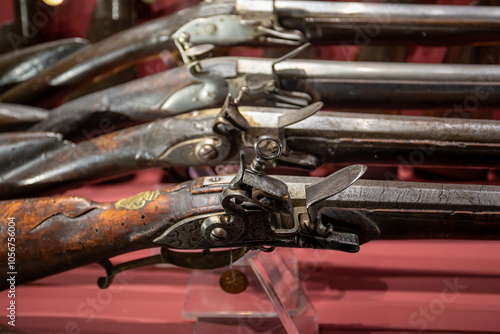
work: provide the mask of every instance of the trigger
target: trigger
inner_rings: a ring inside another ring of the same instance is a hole
[[[195,253],[181,252],[177,252],[166,248],[161,248],[161,254],[122,263],[116,266],[113,265],[109,259],[99,262],[99,263],[106,271],[106,277],[100,277],[97,282],[100,289],[104,289],[110,286],[115,276],[119,273],[128,270],[150,265],[161,264],[166,264],[166,263],[185,268],[206,270],[220,268],[224,267],[241,258],[248,250],[247,248],[241,248],[223,251]]]

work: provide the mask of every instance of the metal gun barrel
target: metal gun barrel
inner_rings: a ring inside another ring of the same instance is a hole
[[[409,164],[415,166],[447,167],[452,166],[471,168],[485,167],[494,168],[500,164],[500,135],[500,121],[447,118],[386,115],[334,112],[320,112],[315,115],[285,129],[287,145],[290,149],[311,154],[319,158],[320,162],[331,162],[351,164],[360,163],[371,165],[390,165]],[[252,120],[255,135],[261,135],[273,131],[267,124],[274,124],[282,113],[270,110],[266,113],[250,108],[240,108],[241,113]]]
[[[460,110],[465,110],[473,117],[474,111],[484,108],[494,108],[500,106],[500,69],[498,65],[468,65],[395,63],[372,62],[310,61],[301,66],[298,60],[292,60],[276,64],[276,70],[280,78],[283,89],[290,89],[307,92],[321,100],[328,108],[337,109],[425,109],[444,109],[454,113]]]
[[[323,202],[320,211],[325,216],[325,221],[345,228],[351,228],[359,234],[361,244],[376,239],[469,239],[496,240],[500,239],[500,187],[496,186],[452,184],[439,184],[359,180],[349,188]]]
[[[464,44],[484,42],[497,42],[500,36],[500,23],[498,19],[500,12],[500,8],[495,7],[406,4],[397,3],[393,4],[376,3],[342,2],[308,2],[305,6],[303,1],[276,1],[276,11],[282,19],[280,21],[284,27],[293,29],[306,21],[304,29],[313,39],[320,37],[331,42],[338,42],[363,46],[380,43],[389,44],[400,44],[443,45]],[[250,6],[259,6],[258,1]]]

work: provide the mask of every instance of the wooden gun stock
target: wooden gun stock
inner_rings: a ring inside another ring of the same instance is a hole
[[[84,265],[102,261],[117,255],[141,249],[159,247],[152,241],[172,224],[184,218],[213,210],[222,210],[217,204],[219,193],[210,193],[205,196],[190,196],[189,182],[184,184],[160,190],[149,191],[112,203],[97,203],[81,197],[58,197],[14,200],[0,202],[2,208],[0,230],[1,234],[0,265],[4,269],[0,275],[0,290],[8,287],[7,283],[8,272],[16,272],[16,284],[18,285]],[[15,246],[15,269],[5,270],[9,264],[10,246]],[[15,235],[9,227],[9,220],[12,216],[15,223]]]

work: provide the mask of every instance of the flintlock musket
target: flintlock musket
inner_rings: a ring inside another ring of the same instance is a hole
[[[65,94],[72,89],[111,72],[116,68],[122,68],[166,50],[179,50],[185,63],[207,54],[214,47],[228,47],[240,45],[269,46],[282,46],[299,45],[307,41],[317,44],[343,43],[361,45],[380,43],[403,44],[440,45],[498,42],[500,35],[500,8],[490,7],[403,4],[349,3],[320,1],[252,0],[235,0],[231,1],[213,1],[182,10],[169,16],[153,20],[123,31],[81,50],[35,77],[0,95],[0,101],[14,103],[33,104]]]
[[[423,109],[447,109],[445,116],[474,116],[474,111],[484,108],[500,107],[500,67],[496,65],[470,65],[349,62],[318,60],[293,60],[225,57],[207,59],[136,80],[70,101],[52,110],[49,117],[31,127],[31,131],[47,131],[60,133],[70,140],[88,139],[129,126],[154,120],[163,117],[222,105],[228,93],[237,96],[242,87],[248,87],[247,94],[241,97],[241,105],[295,108],[303,107],[314,101],[322,101],[327,109],[341,110]],[[284,57],[291,57],[301,51],[302,46],[292,54]]]
[[[331,112],[316,112],[323,106],[320,101],[299,110],[257,107],[238,107],[237,102],[241,95],[234,99],[229,94],[222,109],[211,109],[198,111],[127,128],[75,144],[69,141],[62,141],[56,149],[43,152],[29,161],[0,175],[0,198],[5,199],[51,193],[90,182],[124,174],[141,169],[172,166],[214,166],[222,164],[237,164],[239,150],[252,150],[256,138],[262,135],[276,135],[284,144],[283,154],[274,162],[278,166],[288,166],[312,169],[325,162],[346,164],[361,163],[372,165],[390,165],[411,164],[415,166],[475,168],[498,168],[500,161],[500,121],[476,120]]]
[[[491,186],[436,184],[359,180],[367,168],[362,165],[351,165],[323,179],[291,176],[268,176],[263,172],[265,162],[279,157],[283,147],[275,136],[261,136],[255,143],[256,157],[250,166],[245,163],[244,154],[240,154],[240,170],[236,176],[208,177],[191,181],[161,190],[149,191],[112,203],[99,203],[78,197],[60,197],[21,199],[1,202],[0,224],[0,267],[10,269],[0,272],[0,289],[6,289],[13,280],[18,285],[84,265],[97,262],[105,267],[108,276],[99,280],[100,288],[108,287],[115,274],[128,268],[166,262],[190,268],[207,269],[225,266],[243,255],[247,249],[270,249],[265,247],[294,247],[357,252],[362,244],[378,239],[500,239],[500,187]],[[113,266],[108,258],[140,249],[163,247],[160,255]],[[171,249],[204,251],[199,253],[178,253]],[[218,248],[239,248],[235,250],[211,252]]]

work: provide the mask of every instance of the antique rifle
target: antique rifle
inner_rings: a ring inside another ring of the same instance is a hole
[[[283,142],[284,152],[275,162],[276,166],[288,166],[312,169],[325,162],[345,164],[362,163],[372,165],[392,165],[409,164],[414,166],[476,168],[498,168],[500,161],[500,121],[477,120],[329,112],[317,112],[323,105],[319,102],[298,110],[257,107],[238,107],[237,102],[241,95],[234,99],[229,94],[222,109],[208,109],[159,120],[109,133],[77,144],[64,140],[57,148],[35,156],[28,162],[1,174],[0,198],[4,199],[52,193],[98,180],[129,173],[141,169],[171,166],[202,166],[238,163],[238,152],[243,149],[251,151],[257,137],[261,135],[275,135]]]
[[[86,40],[79,38],[69,38],[40,44],[13,51],[0,55],[0,94],[15,86],[37,75],[60,61],[66,57],[74,53],[88,45]]]
[[[348,43],[362,46],[377,43],[403,44],[441,45],[497,42],[500,36],[499,8],[491,7],[399,4],[375,4],[314,1],[258,0],[236,0],[232,1],[213,1],[189,8],[163,18],[156,19],[123,31],[83,49],[29,80],[0,95],[0,101],[13,103],[34,104],[60,96],[81,85],[97,79],[117,68],[122,68],[166,50],[178,50],[186,64],[193,58],[198,58],[210,52],[215,47],[230,47],[239,45],[270,46],[282,46],[299,45],[307,41],[317,44]]]
[[[358,180],[367,169],[362,165],[351,165],[323,179],[291,176],[269,176],[264,173],[265,162],[278,158],[283,149],[279,140],[272,136],[262,136],[254,143],[256,157],[249,166],[245,163],[244,154],[240,153],[240,170],[236,176],[209,177],[191,181],[161,190],[149,191],[112,203],[97,203],[80,197],[56,197],[2,201],[1,221],[0,265],[5,269],[0,274],[0,289],[7,289],[13,278],[17,285],[35,280],[87,264],[98,262],[106,268],[107,277],[99,280],[100,287],[108,287],[116,273],[133,267],[167,262],[190,268],[205,269],[221,267],[240,257],[249,249],[264,249],[268,251],[275,247],[313,248],[351,252],[357,252],[362,244],[378,239],[467,239],[500,240],[500,187],[490,186],[414,183],[386,181]],[[154,247],[163,247],[161,255],[113,266],[109,258],[123,253]],[[199,253],[178,253],[171,249],[204,251]],[[230,251],[209,251],[218,248],[238,248]]]
[[[32,126],[32,131],[47,131],[61,133],[68,139],[77,141],[90,138],[125,127],[154,120],[163,117],[222,105],[228,93],[237,96],[242,87],[248,87],[247,93],[241,99],[241,104],[294,108],[304,107],[314,101],[322,101],[327,109],[343,110],[433,109],[444,109],[447,116],[474,116],[474,111],[500,106],[500,67],[493,65],[411,64],[407,63],[347,62],[318,60],[298,60],[288,59],[301,51],[302,47],[279,59],[243,58],[212,58],[199,61],[117,86],[68,102],[52,110],[48,118]]]

